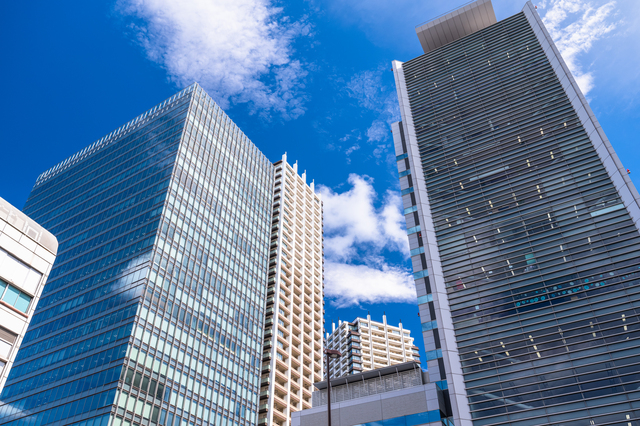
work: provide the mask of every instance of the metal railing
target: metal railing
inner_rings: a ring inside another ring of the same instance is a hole
[[[418,369],[366,379],[359,381],[336,386],[332,386],[332,391],[331,398],[332,402],[339,402],[368,396],[422,385],[422,370]],[[322,406],[327,404],[327,389],[314,391],[312,395],[312,407]]]

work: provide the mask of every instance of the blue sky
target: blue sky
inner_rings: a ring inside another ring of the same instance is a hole
[[[293,2],[261,0],[137,0],[57,2],[52,1],[6,2],[0,22],[3,58],[0,76],[4,82],[2,101],[2,173],[0,196],[21,208],[38,174],[196,80],[202,85],[265,154],[275,162],[285,151],[318,186],[325,201],[325,222],[327,321],[351,320],[368,312],[379,321],[384,311],[392,323],[403,321],[422,345],[407,252],[389,124],[399,119],[390,63],[394,60],[406,61],[422,53],[413,27],[457,6],[455,2],[436,0],[310,0]],[[538,8],[625,166],[635,181],[640,172],[637,152],[640,141],[640,52],[640,2],[629,0],[539,0]],[[500,20],[520,11],[525,1],[493,0],[497,16]]]

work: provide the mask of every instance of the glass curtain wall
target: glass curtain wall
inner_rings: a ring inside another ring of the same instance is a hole
[[[60,244],[57,258],[0,398],[0,424],[73,424],[72,419],[86,414],[97,415],[100,420],[106,419],[115,398],[117,383],[127,351],[135,317],[149,271],[152,250],[190,102],[190,95],[183,93],[171,103],[156,111],[157,117],[147,116],[117,135],[100,141],[92,155],[67,164],[37,182],[25,206],[25,212],[57,236]]]
[[[266,270],[272,165],[198,86],[193,85],[40,176],[25,207],[25,212],[54,233],[60,242],[59,254],[0,400],[0,425],[53,424],[103,426],[109,424],[251,424],[257,414],[259,341],[261,337],[262,303]]]
[[[267,159],[200,87],[195,90],[182,144],[178,155],[154,254],[152,269],[135,333],[135,339],[124,375],[124,385],[119,393],[117,415],[112,425],[138,424],[140,417],[162,425],[180,426],[184,424],[251,425],[256,424],[263,314],[271,214],[271,194],[273,182],[273,166]],[[149,395],[155,392],[163,401],[160,410],[148,409]],[[159,384],[153,386],[156,376]],[[164,395],[159,394],[164,385]]]

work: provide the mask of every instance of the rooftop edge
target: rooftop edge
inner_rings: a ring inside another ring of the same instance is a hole
[[[497,22],[497,21],[491,0],[477,0],[460,7],[453,11],[420,25],[416,27],[416,33],[423,49],[424,53],[428,53],[440,47],[483,29]]]
[[[35,242],[56,256],[58,248],[58,242],[56,237],[24,213],[0,197],[0,219],[5,221]]]

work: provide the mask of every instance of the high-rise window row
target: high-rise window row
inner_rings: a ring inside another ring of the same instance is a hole
[[[640,420],[637,370],[640,366],[640,314],[636,303],[640,278],[638,194],[530,1],[520,13],[496,23],[490,0],[480,0],[417,29],[426,54],[404,63],[393,62],[403,122],[394,125],[394,139],[429,371],[432,380],[447,380],[453,423],[462,425],[603,424],[635,424]]]

